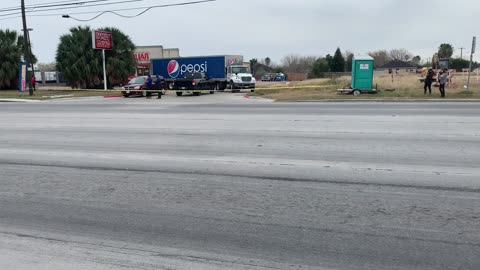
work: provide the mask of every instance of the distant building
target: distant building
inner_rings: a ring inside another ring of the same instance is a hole
[[[393,60],[378,68],[376,69],[377,73],[382,73],[393,74],[391,73],[397,74],[412,73],[416,73],[417,67],[417,66],[408,62],[403,61],[399,60]]]
[[[169,48],[165,49],[160,45],[154,45],[152,46],[137,46],[134,52],[134,57],[136,61],[135,69],[134,73],[136,76],[149,75],[155,75],[150,73],[151,63],[151,59],[171,58],[175,58],[180,56],[178,48]]]

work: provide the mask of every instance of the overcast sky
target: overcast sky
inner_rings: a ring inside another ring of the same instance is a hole
[[[89,25],[94,28],[109,26],[117,27],[130,36],[136,45],[161,45],[178,48],[182,56],[232,54],[244,55],[246,59],[271,57],[274,62],[279,62],[283,56],[293,53],[297,54],[321,56],[334,52],[337,47],[360,54],[379,49],[405,48],[423,58],[431,57],[441,43],[451,43],[455,48],[455,55],[460,55],[459,47],[465,47],[464,58],[471,49],[471,37],[480,33],[479,21],[480,1],[474,0],[441,1],[425,0],[243,0],[218,0],[214,2],[190,6],[153,9],[138,18],[126,19],[110,14],[104,15],[88,23],[82,23],[69,19],[63,19],[59,16],[49,17],[28,17],[28,28],[35,28],[31,35],[34,52],[41,62],[53,62],[60,35],[68,33],[69,28],[79,25]],[[141,2],[102,7],[47,12],[50,13],[64,13],[137,7],[189,1],[190,0],[146,0]],[[0,20],[0,28],[22,29],[21,18]],[[0,0],[0,9],[18,5],[19,0]],[[27,5],[60,1],[58,0],[25,0]],[[125,15],[132,15],[140,11],[121,11]],[[74,15],[82,19],[90,18],[95,15]]]

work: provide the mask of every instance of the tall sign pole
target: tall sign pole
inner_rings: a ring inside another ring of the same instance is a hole
[[[25,2],[24,0],[21,0],[21,10],[22,16],[23,32],[24,50],[23,50],[25,61],[29,62],[33,62],[31,60],[31,54],[29,46],[28,34],[28,30],[26,21]],[[27,75],[26,77],[26,82],[29,87],[29,94],[30,96],[34,95],[33,90],[30,79],[31,77]],[[27,73],[28,75],[28,67],[27,69]]]
[[[92,43],[93,49],[95,49],[102,50],[103,66],[104,88],[104,90],[107,90],[107,80],[106,67],[106,63],[105,50],[112,50],[113,48],[113,41],[112,34],[111,32],[101,31],[94,30],[92,33]]]
[[[104,83],[104,90],[107,90],[107,81],[106,68],[106,64],[105,49],[102,49],[103,63],[103,67]]]
[[[472,68],[473,56],[475,52],[476,48],[476,36],[473,37],[473,38],[471,54],[470,59],[469,70],[468,74],[467,87],[467,91],[471,90],[470,89],[470,81]]]

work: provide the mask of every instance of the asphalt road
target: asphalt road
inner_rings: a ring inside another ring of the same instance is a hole
[[[220,95],[156,100],[134,99],[86,99],[55,102],[0,104],[0,269],[480,269],[480,103],[313,103],[291,104],[273,103],[225,93]]]

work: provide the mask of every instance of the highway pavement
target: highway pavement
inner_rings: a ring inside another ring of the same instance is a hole
[[[143,98],[93,98],[31,103],[0,103],[0,269],[480,269],[480,105],[476,103],[395,103],[391,102],[291,103],[275,103],[238,94],[218,93],[196,97],[167,97],[161,100],[147,100]]]

